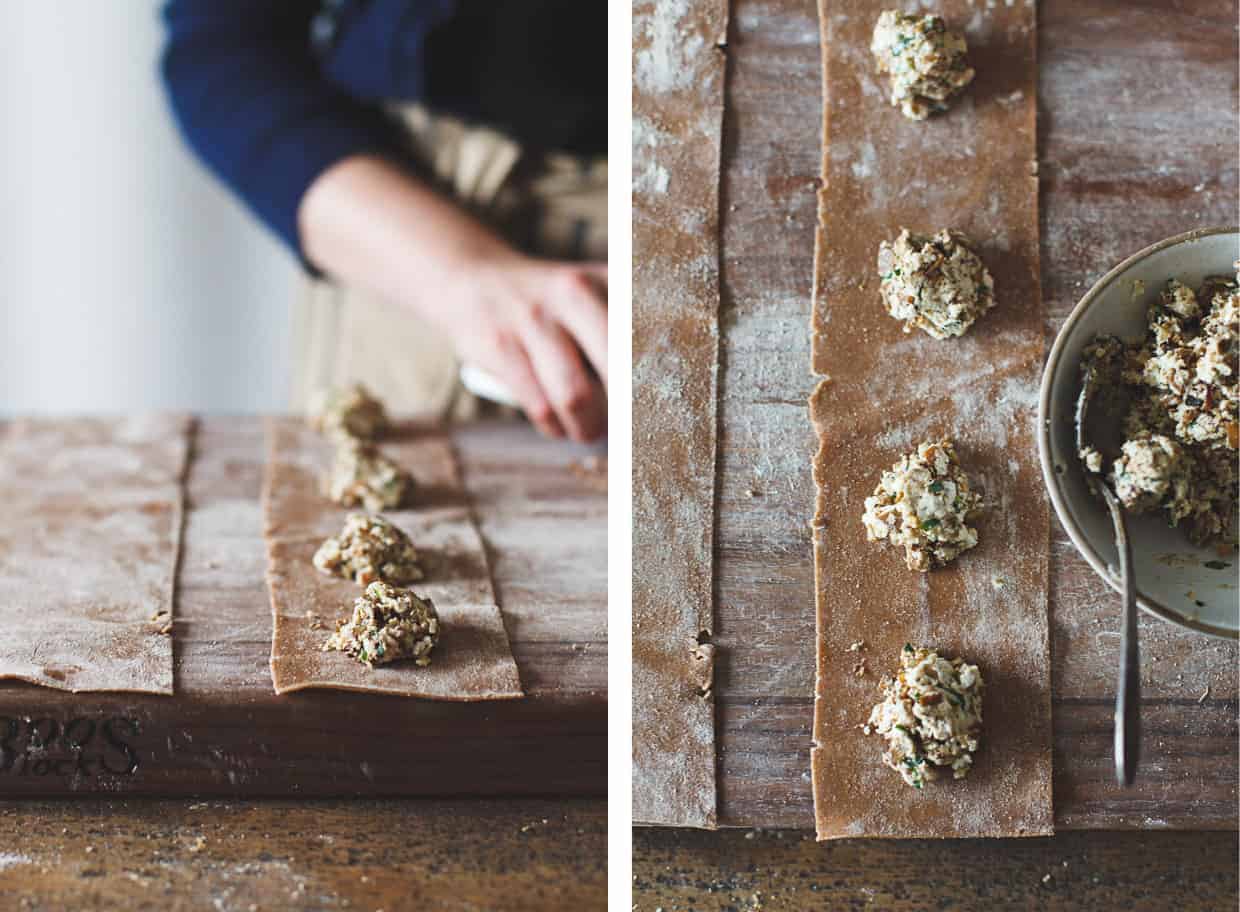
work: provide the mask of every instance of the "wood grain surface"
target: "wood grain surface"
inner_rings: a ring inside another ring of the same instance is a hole
[[[268,665],[272,628],[259,491],[265,453],[261,418],[203,418],[193,443],[187,482],[187,515],[173,632],[175,695],[66,694],[19,683],[0,685],[0,794],[136,793],[173,795],[602,794],[606,775],[606,496],[597,480],[581,470],[592,450],[545,441],[521,422],[492,422],[456,428],[453,435],[527,698],[495,704],[445,704],[383,695],[309,691],[276,696]]]
[[[277,802],[88,799],[74,802],[34,801],[0,803],[0,906],[36,912],[136,910],[242,912],[254,910],[441,910],[455,912],[497,909],[532,912],[601,909],[606,906],[606,810],[602,800],[551,801],[539,800],[492,801],[392,800]]]
[[[821,120],[819,47],[814,0],[735,0],[729,37],[721,211],[721,349],[716,556],[716,691],[720,824],[811,827],[813,820],[809,770],[814,659],[813,588],[810,529],[812,435],[804,416],[810,389],[808,322]],[[1237,220],[1237,4],[1212,0],[1128,3],[1120,0],[1044,0],[1039,6],[1039,141],[1042,286],[1048,341],[1086,288],[1125,255],[1188,228]],[[1049,545],[1056,827],[1060,828],[1234,828],[1237,823],[1237,643],[1207,638],[1142,617],[1144,749],[1138,784],[1125,792],[1114,785],[1110,756],[1112,694],[1119,639],[1118,605],[1052,518]]]
[[[635,834],[633,909],[637,912],[758,912],[871,909],[898,912],[997,910],[1135,910],[1139,912],[1231,912],[1237,907],[1237,838],[1235,833],[1069,833],[1047,838],[981,840],[849,840],[815,844],[812,833],[786,830],[702,832],[646,829]]]

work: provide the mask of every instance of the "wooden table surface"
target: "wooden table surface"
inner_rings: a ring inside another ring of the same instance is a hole
[[[721,825],[809,827],[813,822],[809,772],[815,635],[811,535],[813,440],[805,404],[814,382],[809,372],[809,322],[816,184],[820,158],[821,101],[818,27],[814,0],[734,0],[729,41],[722,177],[720,426],[715,574],[716,715]],[[1150,243],[1194,227],[1235,223],[1237,217],[1236,0],[1130,3],[1123,0],[1044,0],[1039,6],[1039,135],[1042,279],[1048,342],[1080,295],[1111,266]],[[1056,825],[1061,828],[1235,828],[1237,819],[1237,643],[1202,637],[1150,618],[1142,618],[1144,748],[1138,783],[1128,792],[1114,787],[1110,757],[1113,681],[1118,649],[1118,604],[1052,519],[1050,547]]]
[[[1048,838],[991,840],[848,840],[816,844],[812,832],[787,830],[715,832],[665,829],[635,830],[633,908],[637,912],[804,912],[808,910],[872,909],[887,912],[922,912],[926,910],[1135,910],[1139,912],[1233,912],[1237,907],[1237,837],[1235,833],[1067,833]]]
[[[606,809],[603,800],[389,800],[264,802],[133,799],[122,801],[91,798],[71,801],[0,802],[0,906],[7,910],[125,910],[248,912],[255,910],[459,910],[571,911],[606,908]]]
[[[505,702],[452,703],[322,690],[275,695],[269,669],[272,618],[267,589],[260,488],[265,456],[263,424],[259,418],[214,417],[201,420],[194,433],[187,482],[186,520],[173,620],[175,695],[68,693],[16,682],[0,685],[0,794],[122,793],[176,795],[603,795],[606,781],[606,479],[584,469],[592,449],[544,440],[525,423],[493,421],[460,426],[452,430],[526,696]],[[95,734],[83,751],[65,743],[89,730]],[[129,752],[116,749],[109,739],[125,741]]]

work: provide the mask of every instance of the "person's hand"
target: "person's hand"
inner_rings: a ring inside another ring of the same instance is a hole
[[[305,193],[298,211],[299,229],[307,259],[338,279],[405,306],[446,331],[462,361],[493,375],[510,389],[533,423],[546,435],[588,441],[603,435],[606,427],[607,338],[607,272],[604,264],[578,264],[535,259],[521,254],[465,210],[392,163],[377,157],[362,155],[346,158],[323,172]]]
[[[443,310],[438,321],[450,335],[462,360],[491,374],[510,389],[531,421],[548,437],[568,437],[583,442],[598,438],[606,431],[607,335],[606,264],[581,264],[540,260],[513,254],[460,271],[462,285],[453,296],[455,306]]]

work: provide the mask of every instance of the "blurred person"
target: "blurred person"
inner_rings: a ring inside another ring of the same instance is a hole
[[[544,435],[590,441],[605,433],[607,365],[606,236],[606,5],[579,0],[167,0],[162,75],[179,127],[196,153],[296,255],[306,267],[307,289],[295,308],[293,331],[293,408],[303,409],[320,389],[363,381],[394,409],[461,419],[486,408],[459,384],[461,364],[482,370],[502,384]]]

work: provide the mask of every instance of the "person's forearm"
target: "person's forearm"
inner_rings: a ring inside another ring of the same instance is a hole
[[[490,372],[509,388],[531,420],[549,435],[591,440],[605,429],[607,360],[606,266],[541,260],[522,254],[449,199],[440,197],[431,187],[378,158],[355,156],[327,169],[311,185],[299,207],[300,242],[309,260],[338,280],[408,308],[445,331],[462,362]],[[598,377],[590,376],[587,361]]]
[[[306,38],[320,4],[317,0],[169,0],[160,4],[167,28],[159,69],[178,128],[193,151],[295,254],[302,257],[297,216],[300,204],[315,179],[358,151],[398,154],[408,140],[381,107],[353,98],[321,77],[320,63]]]
[[[476,264],[503,262],[518,256],[504,241],[461,208],[397,166],[377,157],[353,156],[329,168],[312,183],[299,206],[298,220],[303,249],[311,263],[336,279],[417,311],[422,316],[439,324],[443,299],[459,293],[458,283],[468,278]]]

